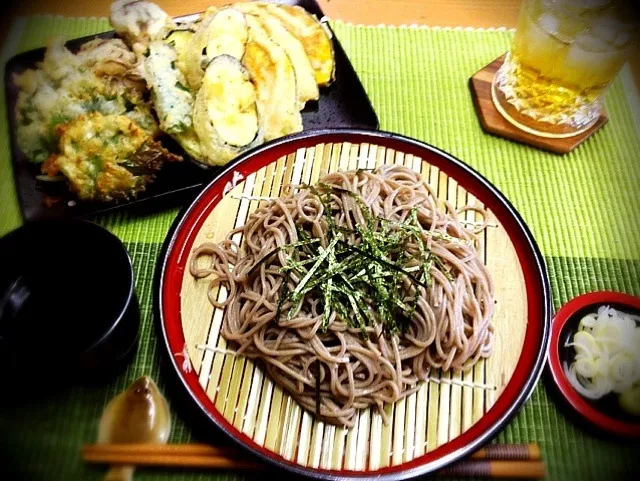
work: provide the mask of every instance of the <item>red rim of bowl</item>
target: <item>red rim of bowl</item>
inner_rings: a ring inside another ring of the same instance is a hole
[[[175,373],[194,404],[211,422],[241,446],[267,462],[297,474],[328,480],[361,479],[373,476],[381,480],[399,480],[435,471],[473,452],[496,436],[517,413],[533,391],[540,377],[548,349],[551,312],[549,283],[543,258],[527,226],[510,202],[487,180],[463,162],[443,151],[420,141],[388,132],[359,129],[331,129],[304,132],[276,140],[251,150],[224,167],[209,184],[177,217],[165,241],[156,270],[154,303],[155,319]],[[196,236],[204,221],[226,192],[257,170],[298,149],[325,143],[337,143],[342,142],[375,144],[414,155],[435,166],[450,176],[493,211],[507,232],[516,249],[525,280],[527,295],[527,327],[522,352],[512,376],[494,405],[470,429],[436,449],[409,462],[372,471],[359,471],[304,467],[260,446],[225,419],[199,383],[197,373],[183,370],[182,353],[185,343],[180,314],[180,293],[187,260]]]
[[[549,359],[549,368],[555,384],[563,396],[574,410],[591,423],[602,430],[619,436],[635,438],[640,437],[640,423],[629,422],[614,418],[597,409],[576,391],[571,385],[564,371],[560,357],[560,338],[563,328],[576,313],[586,307],[607,304],[614,304],[625,305],[640,311],[640,298],[624,293],[608,291],[600,291],[584,294],[576,297],[561,307],[556,314],[552,322]]]

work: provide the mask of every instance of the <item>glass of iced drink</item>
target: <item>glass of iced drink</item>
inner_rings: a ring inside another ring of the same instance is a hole
[[[638,16],[631,3],[620,0],[524,0],[510,51],[494,79],[492,87],[493,102],[498,110],[508,121],[527,132],[546,137],[562,138],[579,134],[590,128],[599,118],[603,105],[604,94],[624,64],[637,49],[638,35]]]

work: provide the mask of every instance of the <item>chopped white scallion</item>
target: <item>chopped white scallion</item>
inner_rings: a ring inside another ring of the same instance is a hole
[[[576,391],[588,399],[598,399],[612,392],[621,395],[621,406],[630,413],[635,409],[629,406],[630,397],[626,392],[639,389],[640,383],[640,316],[631,315],[606,306],[601,306],[596,314],[588,314],[581,319],[577,331],[565,346],[575,348],[575,358],[569,367],[565,362],[563,367],[569,381]],[[640,406],[636,406],[635,411],[639,410]],[[633,398],[638,399],[637,395]]]

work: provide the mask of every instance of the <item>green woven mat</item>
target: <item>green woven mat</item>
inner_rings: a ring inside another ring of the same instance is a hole
[[[454,154],[484,174],[512,201],[532,229],[548,263],[555,308],[582,292],[601,289],[614,289],[640,295],[640,166],[637,161],[640,150],[640,101],[629,72],[625,68],[607,96],[610,123],[576,151],[562,158],[483,134],[474,112],[467,84],[469,76],[509,48],[510,31],[357,27],[334,21],[333,26],[360,77],[379,116],[382,128],[422,139]],[[128,247],[136,268],[136,287],[142,310],[141,344],[134,361],[125,372],[104,387],[78,387],[24,403],[19,409],[0,410],[0,479],[83,480],[99,479],[103,470],[83,465],[79,459],[79,446],[95,438],[97,421],[105,403],[138,375],[149,374],[165,386],[160,360],[162,356],[153,327],[151,307],[153,271],[160,246],[177,211],[172,210],[145,217],[131,217],[124,211],[94,219],[120,236]],[[539,442],[551,479],[624,479],[635,477],[640,444],[616,442],[593,436],[571,423],[550,399],[545,383],[540,384],[515,420],[497,437],[496,442]],[[1,56],[4,61],[15,53],[41,46],[50,35],[63,34],[70,38],[110,29],[106,20],[37,17],[16,21]],[[20,224],[10,165],[7,128],[4,121],[0,138],[0,235]],[[244,477],[235,473],[144,471],[136,475],[136,479],[237,479]],[[175,411],[171,442],[188,442],[194,437],[182,410]],[[0,116],[7,114],[2,100]],[[13,477],[1,477],[6,468]]]

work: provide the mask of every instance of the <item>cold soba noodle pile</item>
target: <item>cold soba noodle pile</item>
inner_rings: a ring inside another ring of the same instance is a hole
[[[209,298],[214,306],[226,309],[221,333],[237,350],[237,354],[262,361],[270,376],[306,408],[328,423],[353,426],[357,410],[374,404],[384,416],[383,403],[391,403],[418,390],[418,381],[427,379],[432,369],[466,369],[492,353],[492,333],[493,285],[476,249],[475,235],[486,227],[467,228],[457,217],[471,206],[457,211],[448,204],[440,205],[433,190],[412,170],[396,166],[384,166],[373,171],[352,171],[327,174],[315,186],[289,186],[284,196],[265,203],[250,215],[246,224],[230,232],[222,242],[201,244],[193,253],[189,271],[197,278],[211,278]],[[223,303],[215,299],[220,283],[228,289],[228,298]],[[241,247],[232,239],[242,236]]]

